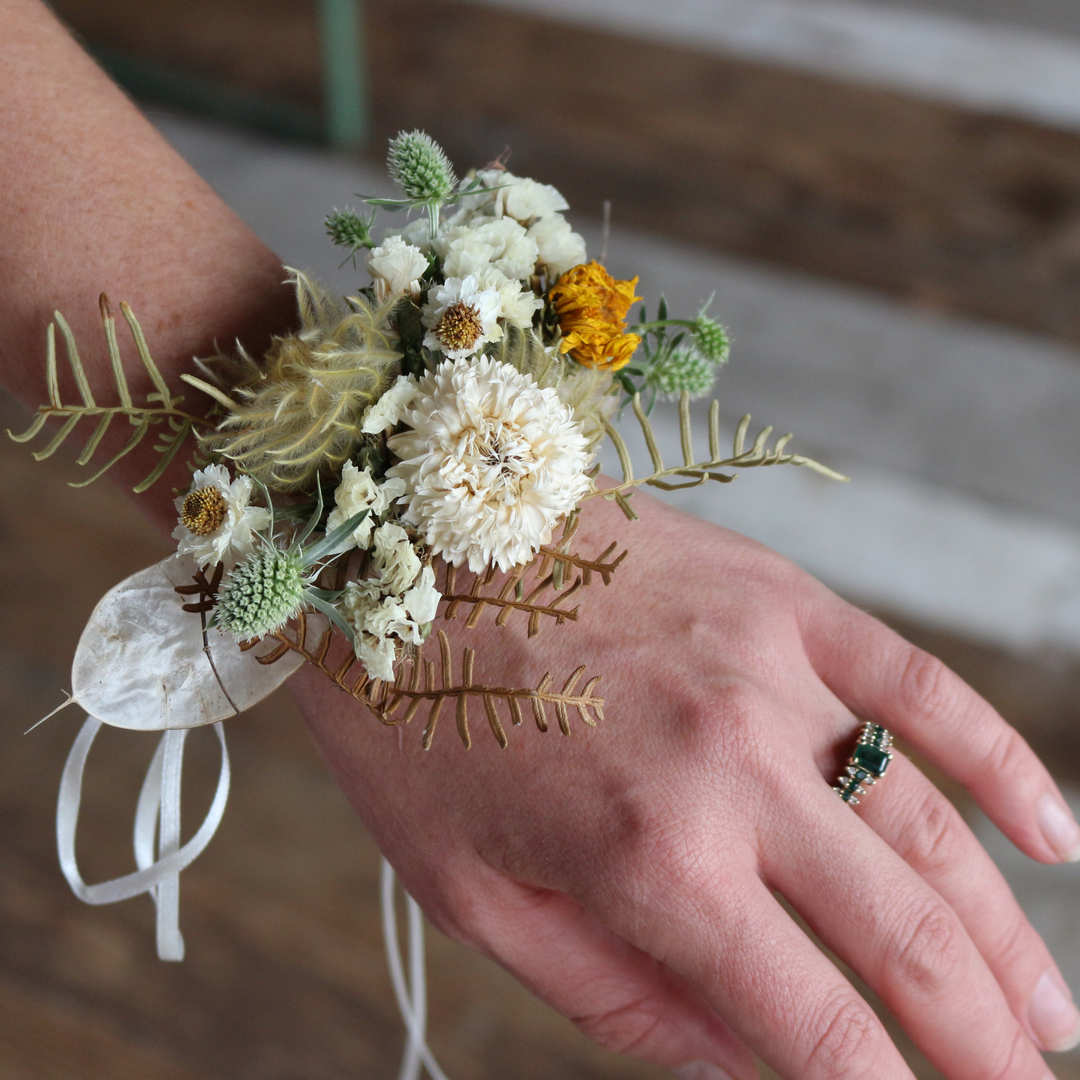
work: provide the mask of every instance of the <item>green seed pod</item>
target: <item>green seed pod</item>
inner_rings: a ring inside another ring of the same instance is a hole
[[[301,559],[295,554],[275,548],[266,548],[249,556],[231,571],[219,595],[218,614],[220,625],[240,641],[258,638],[279,629],[300,610],[303,600],[304,580]]]
[[[694,321],[693,333],[696,346],[702,357],[710,363],[718,365],[724,364],[728,358],[730,350],[730,340],[726,329],[720,324],[703,314]]]
[[[418,130],[408,133],[402,132],[389,143],[388,167],[391,177],[402,189],[408,198],[420,203],[438,203],[444,201],[451,193],[457,184],[457,180],[447,156],[440,146],[424,132]]]
[[[684,391],[689,393],[692,398],[703,396],[711,390],[715,376],[715,364],[695,349],[674,351],[659,365],[649,373],[648,380],[661,395],[670,398],[677,398]]]

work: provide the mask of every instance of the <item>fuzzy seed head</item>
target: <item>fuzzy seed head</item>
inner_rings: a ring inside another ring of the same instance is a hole
[[[279,629],[300,610],[303,600],[303,570],[298,556],[275,548],[268,548],[254,553],[234,568],[227,578],[219,596],[218,606],[220,625],[239,641],[256,639]]]
[[[402,132],[389,143],[388,167],[391,177],[402,189],[407,197],[420,203],[441,202],[449,196],[457,184],[457,179],[448,158],[443,150],[432,138],[422,131],[416,130],[409,133]]]
[[[721,365],[727,362],[730,350],[730,339],[725,328],[714,320],[702,314],[694,322],[693,333],[697,349],[705,360],[712,364]]]
[[[227,515],[228,509],[226,501],[220,490],[215,487],[204,487],[190,492],[184,500],[180,515],[180,523],[196,536],[203,537],[213,534],[221,527]]]

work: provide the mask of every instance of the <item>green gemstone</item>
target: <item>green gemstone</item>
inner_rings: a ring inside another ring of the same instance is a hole
[[[856,764],[866,769],[878,779],[885,774],[890,759],[887,752],[871,745],[865,744],[858,744],[855,749],[853,759]]]

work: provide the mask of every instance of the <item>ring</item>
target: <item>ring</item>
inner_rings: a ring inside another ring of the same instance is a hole
[[[857,805],[860,797],[866,794],[866,787],[872,786],[884,776],[889,763],[894,756],[890,751],[892,740],[891,734],[882,726],[867,722],[863,725],[858,741],[842,775],[833,789],[838,793],[843,801],[852,805]]]

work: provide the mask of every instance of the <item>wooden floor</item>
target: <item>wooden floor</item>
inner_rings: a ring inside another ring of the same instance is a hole
[[[284,693],[227,725],[235,781],[224,825],[206,853],[183,875],[181,912],[188,957],[180,964],[163,964],[154,953],[152,906],[147,897],[100,909],[82,905],[67,889],[55,855],[54,810],[60,770],[82,718],[73,708],[26,735],[22,731],[59,703],[80,629],[98,597],[121,578],[168,552],[126,499],[106,484],[76,491],[63,485],[71,474],[65,462],[34,463],[25,449],[0,438],[0,588],[5,616],[0,627],[0,978],[0,1080],[375,1080],[396,1075],[402,1036],[383,957],[377,902],[378,853],[315,755],[290,698]],[[431,1042],[453,1080],[660,1077],[665,1070],[602,1053],[493,965],[430,932]],[[156,738],[106,730],[91,758],[78,848],[84,875],[95,881],[131,870],[130,831],[137,793]],[[1063,669],[1054,681],[969,646],[938,639],[966,674],[987,688],[1042,688],[1024,696],[1030,729],[1052,749],[1063,711],[1075,699],[1076,673]],[[196,732],[184,783],[188,828],[205,811],[217,772],[213,737]],[[19,423],[19,413],[0,402],[0,427]],[[913,1054],[910,1060],[920,1079],[937,1075]],[[1059,1077],[1080,1077],[1057,1064]]]

